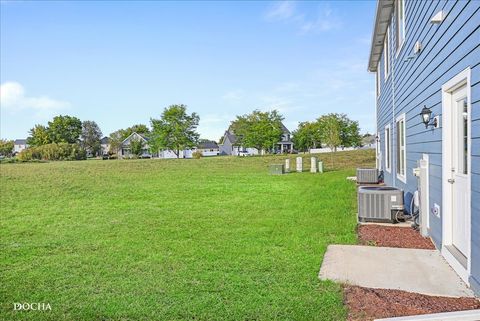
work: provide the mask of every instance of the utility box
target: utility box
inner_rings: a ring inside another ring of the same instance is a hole
[[[316,173],[318,172],[317,165],[318,165],[317,162],[317,157],[311,157],[311,165],[310,172],[312,173]]]
[[[296,160],[296,171],[299,172],[303,172],[303,158],[301,157],[297,157]]]
[[[288,159],[285,159],[285,172],[288,173],[290,172],[290,159],[286,158]]]
[[[274,164],[269,166],[269,173],[273,175],[281,175],[285,173],[284,169],[284,165],[282,164]]]
[[[323,163],[324,162],[320,161],[318,163],[318,171],[319,173],[323,173]]]

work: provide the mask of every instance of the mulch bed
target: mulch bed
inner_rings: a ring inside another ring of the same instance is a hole
[[[381,226],[383,225],[358,225],[358,236],[360,244],[384,247],[409,248],[422,249],[436,249],[430,239],[422,237],[419,232],[409,227]]]
[[[474,298],[456,298],[432,296],[425,295],[398,290],[376,289],[345,285],[344,288],[344,302],[348,307],[349,311],[348,316],[348,321],[362,321],[373,320],[377,318],[384,318],[423,314],[447,312],[476,309],[480,309],[480,301]]]
[[[344,302],[347,306],[349,311],[348,318],[349,321],[365,321],[383,318],[457,311],[465,310],[480,309],[480,300],[473,298],[458,298],[431,296],[398,290],[365,288],[356,286],[344,285]],[[430,239],[422,237],[419,232],[409,227],[385,226],[384,225],[358,225],[358,238],[360,244],[384,247],[408,248],[423,249],[436,249]]]

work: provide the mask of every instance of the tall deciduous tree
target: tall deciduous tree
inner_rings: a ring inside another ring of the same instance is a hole
[[[172,105],[164,109],[160,119],[151,119],[151,123],[152,131],[150,135],[150,140],[149,144],[152,151],[157,151],[161,149],[165,149],[172,150],[179,159],[180,150],[191,148],[195,146],[199,138],[199,135],[196,131],[200,117],[196,113],[188,114],[186,113],[187,106],[182,104],[180,105]]]
[[[123,134],[122,130],[117,130],[109,135],[109,138],[110,152],[114,154],[118,154],[119,151],[122,143],[125,138],[123,137],[124,133]]]
[[[82,121],[82,131],[81,136],[82,144],[83,148],[94,155],[98,154],[101,145],[100,142],[102,136],[102,132],[100,128],[96,122],[92,121]]]
[[[12,140],[10,140],[0,139],[0,155],[5,156],[11,156],[13,152],[14,145],[14,141]]]
[[[77,143],[82,132],[82,122],[76,117],[65,115],[66,116],[61,115],[59,116],[55,116],[53,120],[48,123],[48,127],[47,131],[51,142],[58,143]]]
[[[142,154],[145,144],[143,140],[139,138],[135,138],[131,137],[133,138],[130,141],[130,149],[131,153],[137,156],[139,156]],[[137,136],[136,136],[134,137],[139,137]]]
[[[29,131],[30,135],[27,139],[27,143],[28,145],[33,147],[40,146],[51,143],[52,142],[49,135],[47,127],[42,125],[37,124]]]
[[[318,121],[322,135],[322,139],[325,144],[334,152],[336,152],[337,147],[341,145],[342,141],[341,140],[341,123],[339,119],[336,114],[330,114],[319,117]]]
[[[360,130],[359,126],[358,121],[354,121],[350,119],[345,114],[341,114],[337,116],[340,120],[341,134],[341,145],[345,147],[356,147],[360,146],[362,142],[362,138],[360,134]]]
[[[329,129],[331,129],[334,122],[338,124],[339,129],[340,143],[336,146],[351,147],[357,147],[361,145],[361,137],[359,131],[360,131],[358,122],[350,119],[344,114],[331,113],[326,115],[322,116],[317,120],[319,127],[320,132],[323,132],[325,129],[325,124],[329,123]],[[326,134],[322,134],[323,137]]]
[[[231,127],[238,138],[238,144],[244,147],[257,148],[255,149],[268,151],[273,149],[275,145],[280,141],[283,133],[282,124],[283,117],[275,110],[268,112],[263,112],[256,110],[249,114],[241,116],[237,116],[236,120],[232,122]]]
[[[294,145],[298,150],[305,151],[309,150],[310,148],[314,148],[321,147],[321,141],[322,143],[320,128],[317,122],[300,122],[298,128],[298,129],[293,132],[293,136],[292,138]]]

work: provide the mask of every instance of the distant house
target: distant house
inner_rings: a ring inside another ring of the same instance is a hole
[[[362,148],[365,149],[374,149],[376,146],[376,139],[375,135],[364,135],[366,136],[362,137]]]
[[[105,136],[100,140],[101,148],[101,153],[102,155],[107,154],[109,153],[110,149],[109,137]]]
[[[158,158],[170,159],[179,158],[192,158],[192,156],[193,150],[189,149],[184,149],[186,150],[180,150],[179,153],[178,158],[177,155],[173,150],[162,150],[158,152]]]
[[[25,149],[28,148],[27,140],[25,139],[16,139],[14,142],[14,148],[13,153],[15,154],[19,153]]]
[[[131,151],[131,142],[134,140],[139,140],[143,141],[144,145],[141,154],[141,156],[146,157],[150,157],[155,156],[150,153],[148,142],[149,138],[141,134],[134,132],[126,138],[122,143],[120,147],[119,154],[118,156],[121,158],[129,158],[133,156],[134,156]]]
[[[214,141],[206,141],[198,144],[195,150],[201,152],[203,156],[216,156],[220,155],[220,150],[218,144]]]
[[[259,153],[258,149],[254,148],[247,148],[239,145],[238,138],[230,127],[224,134],[221,144],[219,144],[220,155],[232,155],[236,156],[241,155],[258,155]],[[281,141],[278,142],[274,148],[274,153],[282,153],[287,152],[292,153],[294,144],[291,139],[291,134],[289,130],[281,123],[283,133],[282,136]]]

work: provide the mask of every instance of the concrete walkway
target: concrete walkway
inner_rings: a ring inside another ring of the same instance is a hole
[[[329,245],[319,273],[319,278],[323,280],[330,280],[370,288],[395,289],[429,295],[455,297],[474,297],[473,293],[446,262],[437,250],[410,249],[348,245]]]

